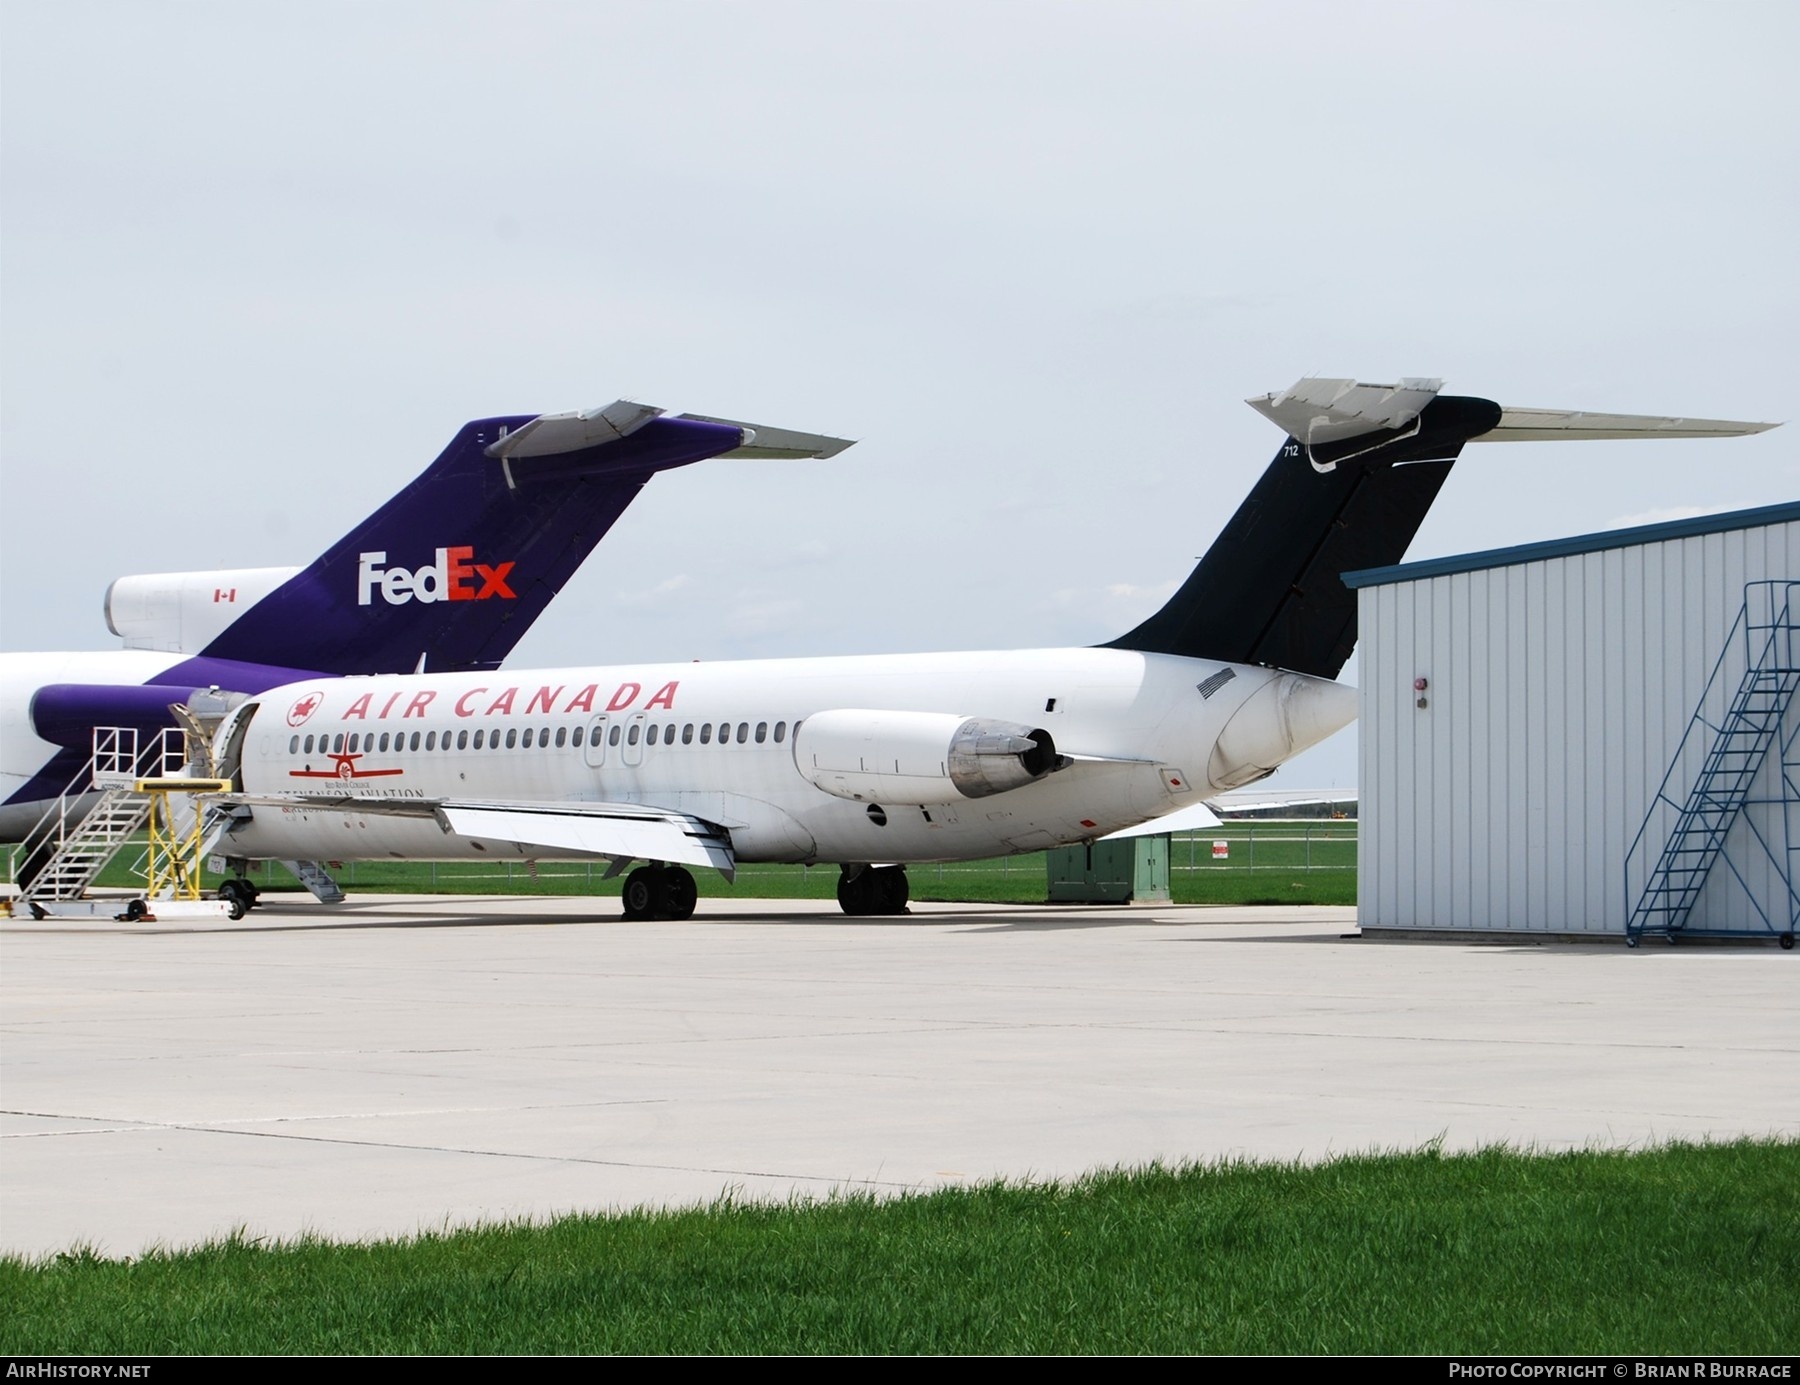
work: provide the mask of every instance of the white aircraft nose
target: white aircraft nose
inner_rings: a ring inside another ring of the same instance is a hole
[[[1236,711],[1217,739],[1208,764],[1208,779],[1215,790],[1237,788],[1265,777],[1287,759],[1343,728],[1356,718],[1358,701],[1356,689],[1333,681],[1299,674],[1283,673],[1271,679]]]

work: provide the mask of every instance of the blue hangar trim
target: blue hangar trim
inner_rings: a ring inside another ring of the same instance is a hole
[[[1635,546],[1644,544],[1800,520],[1800,501],[1773,505],[1571,537],[1418,562],[1370,568],[1342,574],[1342,580],[1348,588],[1356,589]]]

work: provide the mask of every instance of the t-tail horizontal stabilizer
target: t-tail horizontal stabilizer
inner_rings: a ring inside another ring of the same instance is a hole
[[[660,419],[705,426],[687,431],[694,437],[728,441],[728,446],[707,456],[801,459],[834,457],[853,444],[850,440],[695,414],[666,415],[655,407],[622,400],[604,407],[585,411],[541,415],[516,428],[504,429],[501,436],[485,449],[488,456],[507,461],[577,453],[623,441]]]
[[[206,660],[278,665],[333,674],[376,674],[428,670],[496,668],[654,474],[714,457],[831,457],[852,445],[848,440],[692,415],[676,415],[627,400],[602,408],[572,413],[487,418],[469,422],[427,470],[309,566],[288,577],[220,631],[199,651]]]
[[[1440,394],[1442,380],[1409,378],[1390,385],[1308,377],[1289,389],[1246,401],[1289,434],[1271,465],[1182,586],[1160,611],[1107,646],[1274,667],[1335,678],[1352,651],[1357,637],[1355,596],[1340,580],[1347,571],[1399,563],[1466,442],[1735,436],[1761,432],[1778,425],[1719,420],[1506,408],[1486,399]]]
[[[1746,422],[1667,416],[1646,416],[1519,408],[1505,408],[1498,425],[1470,441],[1478,442],[1609,440],[1631,440],[1657,438],[1711,438],[1740,436],[1766,432],[1780,424],[1772,422]]]

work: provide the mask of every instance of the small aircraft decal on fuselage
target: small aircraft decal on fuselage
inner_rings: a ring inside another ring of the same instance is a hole
[[[405,772],[403,768],[375,769],[359,769],[355,763],[363,756],[359,753],[326,753],[335,763],[334,769],[314,771],[309,769],[289,771],[290,777],[313,779],[350,780],[401,775]]]

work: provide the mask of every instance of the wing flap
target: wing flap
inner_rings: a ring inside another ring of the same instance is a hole
[[[735,873],[735,863],[729,841],[722,830],[686,815],[627,806],[583,805],[579,812],[524,805],[442,805],[437,810],[438,819],[456,836],[500,840],[549,849],[610,857],[661,861],[715,868],[731,880]]]

